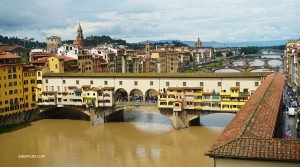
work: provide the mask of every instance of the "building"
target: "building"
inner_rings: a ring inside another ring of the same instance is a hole
[[[79,54],[78,57],[78,69],[79,73],[92,73],[93,71],[93,61],[92,59],[93,55],[89,54]]]
[[[299,86],[300,81],[298,76],[300,75],[298,68],[300,64],[300,58],[299,60],[300,52],[300,38],[299,40],[295,40],[289,41],[286,45],[286,49],[284,52],[284,62],[283,60],[284,70],[287,77],[287,81],[292,85],[293,91],[298,92],[299,94],[300,90],[300,84]]]
[[[255,166],[260,167],[270,166],[274,167],[287,166],[295,167],[299,166],[300,160],[300,139],[284,139],[283,128],[282,94],[282,90],[285,84],[285,75],[280,73],[275,73],[268,76],[260,86],[253,94],[244,106],[240,110],[226,127],[216,140],[204,154],[214,159],[214,166],[217,167],[240,166],[247,167],[251,167]]]
[[[54,53],[58,50],[56,49],[62,46],[62,44],[61,37],[55,36],[50,36],[52,37],[48,37],[46,38],[47,50],[48,51],[52,53]]]
[[[110,87],[114,89],[113,95],[118,95],[122,89],[122,96],[127,96],[125,99],[130,102],[133,99],[128,96],[137,96],[141,97],[139,100],[144,102],[153,96],[158,96],[158,108],[172,108],[175,94],[175,88],[180,90],[183,92],[177,92],[183,94],[178,99],[188,98],[185,100],[189,104],[191,109],[192,109],[191,105],[195,105],[193,109],[215,110],[238,111],[240,107],[230,107],[230,105],[237,105],[234,103],[239,102],[241,106],[245,101],[244,96],[242,92],[255,92],[255,91],[266,76],[270,74],[269,72],[262,72],[260,73],[249,73],[245,74],[241,73],[225,74],[212,73],[214,74],[197,73],[193,74],[183,73],[149,73],[125,75],[121,73],[91,73],[87,74],[77,73],[48,73],[43,76],[44,90],[57,92],[65,87],[66,90],[63,92],[67,92],[67,87],[72,86],[79,88],[85,87],[87,85],[90,87]],[[231,104],[223,109],[221,98],[224,96],[219,93],[223,90],[229,90],[236,86],[237,81],[240,85],[239,90],[234,88],[235,92],[229,95],[230,99],[226,101]],[[247,93],[245,98],[251,95],[251,93]],[[173,93],[174,96],[168,96]]]
[[[21,56],[21,62],[26,63],[24,62],[29,62],[30,60],[29,51],[23,47],[18,45],[8,44],[0,44],[0,52],[3,51],[1,52],[6,52],[19,56]]]
[[[36,80],[35,74],[35,70],[34,66],[26,65],[21,62],[22,57],[9,53],[1,52],[0,55],[0,96],[0,115],[14,114],[14,113],[26,111],[33,110],[37,108],[35,96]]]

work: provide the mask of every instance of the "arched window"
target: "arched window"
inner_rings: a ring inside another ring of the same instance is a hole
[[[15,80],[14,85],[15,86],[17,86],[17,82]]]
[[[12,75],[8,75],[8,79],[12,79]]]
[[[13,78],[16,79],[17,77],[16,73],[15,75],[14,73]]]
[[[13,94],[13,90],[10,90],[9,93],[11,96]]]
[[[18,90],[16,88],[14,91],[14,94],[18,94]]]

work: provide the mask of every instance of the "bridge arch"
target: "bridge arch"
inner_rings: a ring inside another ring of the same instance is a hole
[[[83,120],[90,120],[90,118],[89,114],[87,110],[83,110],[83,109],[79,107],[80,108],[72,107],[48,107],[43,109],[46,109],[42,111],[43,112],[38,113],[38,118],[41,119],[46,118],[63,119]]]
[[[127,91],[123,88],[118,88],[120,89],[115,90],[115,99],[114,97],[115,101],[120,102],[125,102],[129,101],[129,95]]]
[[[226,68],[222,67],[223,68],[217,68],[213,70],[213,73],[224,72],[243,72],[239,69]]]
[[[139,89],[132,89],[129,94],[130,96],[130,101],[137,102],[143,102],[145,99],[143,92]]]
[[[154,89],[148,89],[145,93],[145,98],[146,102],[152,102],[156,103],[158,99],[158,91]]]

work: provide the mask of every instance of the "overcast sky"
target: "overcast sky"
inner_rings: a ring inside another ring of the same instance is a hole
[[[203,41],[231,42],[242,41],[260,41],[284,39],[298,39],[300,35],[300,0],[146,0],[89,0],[85,1],[81,0],[0,0],[0,35],[11,37],[16,36],[19,38],[29,37],[39,41],[45,41],[47,36],[59,36],[64,40],[74,40],[76,36],[78,24],[80,22],[83,32],[84,37],[95,35],[101,36],[107,35],[115,39],[123,39],[129,42],[138,42],[148,40],[176,39],[181,40],[189,40],[196,41],[198,37]]]

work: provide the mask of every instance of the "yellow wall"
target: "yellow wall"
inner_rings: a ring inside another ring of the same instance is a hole
[[[28,97],[28,100],[25,100],[26,96],[24,95],[29,95],[29,93],[24,93],[23,86],[24,81],[23,80],[23,72],[22,64],[14,64],[10,65],[4,65],[0,66],[0,78],[1,76],[0,83],[1,87],[0,88],[0,115],[4,115],[31,109],[33,108],[29,105],[32,101],[31,97]],[[28,103],[28,108],[24,107],[26,103]],[[35,75],[34,77],[30,77],[30,79],[34,79],[35,81]],[[25,87],[29,86],[33,86],[31,85],[29,80],[29,84]],[[8,68],[11,68],[11,72],[9,72]],[[16,68],[15,72],[13,72],[13,68]],[[11,79],[8,77],[11,76]],[[28,91],[30,91],[29,88]]]
[[[26,112],[28,110],[36,109],[37,108],[36,99],[36,88],[37,86],[36,75],[35,71],[24,71],[23,74],[23,82],[24,100],[25,108]]]
[[[59,59],[55,57],[50,57],[46,60],[48,61],[48,65],[50,72],[57,73],[63,73],[64,71],[63,63],[64,61]]]

